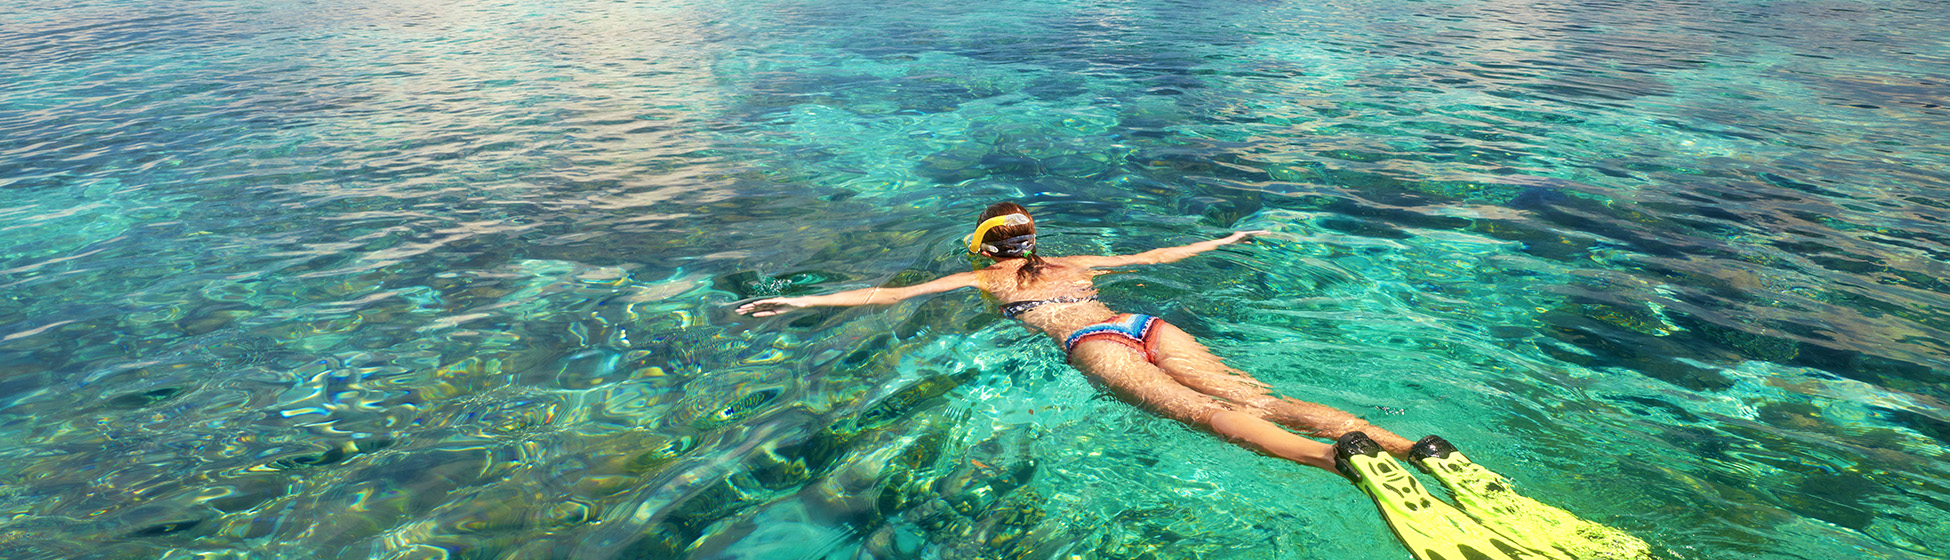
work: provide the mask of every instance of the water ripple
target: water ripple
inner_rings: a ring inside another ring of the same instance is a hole
[[[1251,228],[1278,232],[1255,245],[1104,279],[1107,303],[1167,318],[1286,393],[1352,410],[1404,434],[1443,433],[1543,498],[1691,557],[1929,557],[1944,549],[1950,355],[1950,214],[1944,29],[1935,2],[1342,2],[725,3],[721,2],[155,2],[26,0],[0,13],[0,318],[0,543],[29,557],[771,557],[784,551],[883,557],[1365,555],[1390,536],[1357,493],[1099,396],[1045,341],[997,319],[977,296],[958,292],[878,310],[816,310],[760,321],[729,314],[736,299],[918,282],[967,268],[957,248],[971,214],[998,198],[1032,204],[1051,253],[1135,251]]]

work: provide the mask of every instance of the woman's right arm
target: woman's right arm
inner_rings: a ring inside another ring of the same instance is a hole
[[[779,314],[794,308],[825,306],[848,306],[892,304],[917,296],[977,286],[975,273],[964,272],[916,285],[898,288],[874,288],[853,290],[823,295],[764,299],[746,303],[737,308],[738,313],[759,317]]]
[[[1090,268],[1108,268],[1122,266],[1156,264],[1175,262],[1222,246],[1241,242],[1251,237],[1271,233],[1261,230],[1236,232],[1226,237],[1175,247],[1161,248],[1130,255],[1096,256],[1079,256],[1066,259]]]

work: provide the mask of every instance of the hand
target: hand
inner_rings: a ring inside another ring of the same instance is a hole
[[[1267,230],[1255,230],[1251,231],[1236,232],[1226,237],[1221,239],[1223,244],[1232,244],[1241,242],[1249,238],[1257,236],[1270,234],[1271,232]]]
[[[765,317],[780,314],[792,309],[804,307],[798,298],[771,298],[746,303],[736,308],[737,313],[758,317]]]

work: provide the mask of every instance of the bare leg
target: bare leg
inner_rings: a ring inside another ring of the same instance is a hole
[[[1159,366],[1177,382],[1198,392],[1241,405],[1241,409],[1263,411],[1255,416],[1281,424],[1310,436],[1333,440],[1351,431],[1363,432],[1392,454],[1405,458],[1413,442],[1375,426],[1352,414],[1332,407],[1293,399],[1273,396],[1268,386],[1245,373],[1226,365],[1205,347],[1179,328],[1161,321],[1158,330]]]
[[[1116,396],[1142,408],[1189,425],[1211,431],[1258,452],[1333,471],[1332,446],[1297,435],[1257,416],[1263,412],[1234,405],[1181,384],[1162,369],[1146,361],[1143,355],[1121,344],[1103,341],[1085,341],[1073,349],[1071,358],[1074,365],[1097,378]]]
[[[1227,411],[1214,414],[1210,422],[1213,431],[1232,440],[1262,453],[1321,468],[1333,472],[1334,451],[1332,445],[1298,436],[1269,421],[1242,412]]]

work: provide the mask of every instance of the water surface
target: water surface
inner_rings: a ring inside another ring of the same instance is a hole
[[[1286,394],[1350,410],[1406,436],[1440,433],[1536,496],[1690,558],[1930,558],[1950,549],[1950,407],[1950,227],[1950,48],[1941,2],[1693,1],[1613,2],[786,2],[24,1],[0,12],[0,381],[0,545],[25,558],[1371,558],[1399,552],[1369,503],[1337,476],[1263,458],[1105,397],[1067,366],[1055,346],[996,316],[976,293],[951,293],[881,309],[816,310],[757,320],[728,312],[740,299],[909,283],[968,269],[958,245],[983,205],[1013,199],[1036,210],[1049,253],[1131,252],[1257,228],[1276,236],[1101,281],[1113,307],[1165,317]]]

